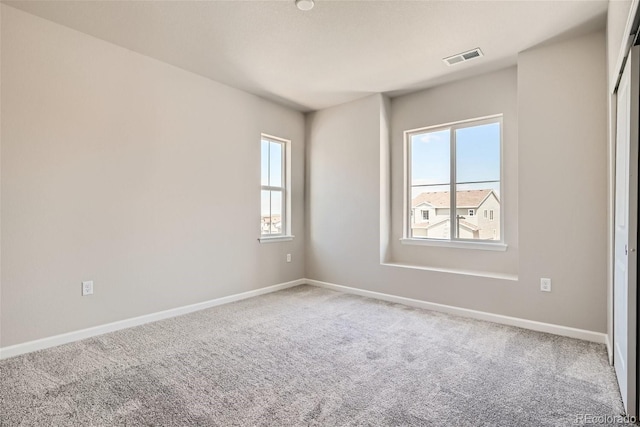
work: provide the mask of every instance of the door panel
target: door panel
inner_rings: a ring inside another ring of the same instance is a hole
[[[615,194],[614,240],[614,365],[627,415],[637,415],[636,376],[636,282],[637,258],[636,252],[637,238],[637,183],[638,161],[638,65],[639,51],[635,46],[631,51],[620,81],[617,94]]]

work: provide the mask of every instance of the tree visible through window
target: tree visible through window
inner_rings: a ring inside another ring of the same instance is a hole
[[[286,181],[285,170],[285,142],[263,136],[261,142],[261,236],[277,236],[284,235],[286,230],[285,223]]]
[[[410,238],[419,239],[501,241],[503,234],[501,228],[501,115],[488,118],[468,121],[405,132],[408,156],[407,170],[409,187],[407,191],[409,200],[406,235]],[[428,221],[416,212],[430,210],[432,214]],[[484,215],[475,215],[481,209]]]

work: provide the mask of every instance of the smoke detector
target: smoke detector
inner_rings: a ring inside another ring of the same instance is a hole
[[[295,3],[298,9],[305,11],[311,10],[314,6],[314,0],[296,0]]]
[[[474,49],[448,57],[442,59],[449,66],[459,64],[473,59],[478,58],[483,56],[483,54],[479,47]]]

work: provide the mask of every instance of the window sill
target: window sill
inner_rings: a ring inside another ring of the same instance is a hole
[[[258,238],[259,243],[271,243],[282,242],[291,241],[293,240],[295,236],[291,235],[284,235],[282,236],[272,236],[268,237],[266,236]]]
[[[440,247],[466,249],[494,251],[506,251],[508,246],[504,243],[469,242],[467,241],[456,241],[425,239],[420,239],[402,238],[400,240],[402,244],[409,245]]]
[[[381,265],[389,267],[401,268],[436,272],[441,273],[445,273],[478,277],[481,277],[495,279],[510,281],[518,281],[519,279],[517,274],[501,273],[482,271],[467,270],[463,269],[445,268],[430,267],[415,265],[392,262],[387,262],[385,263],[381,263]]]

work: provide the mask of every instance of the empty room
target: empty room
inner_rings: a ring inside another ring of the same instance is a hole
[[[264,0],[192,1],[34,1],[0,1],[0,426],[514,426],[633,425],[639,414],[637,243],[640,93],[639,0],[423,1]]]

